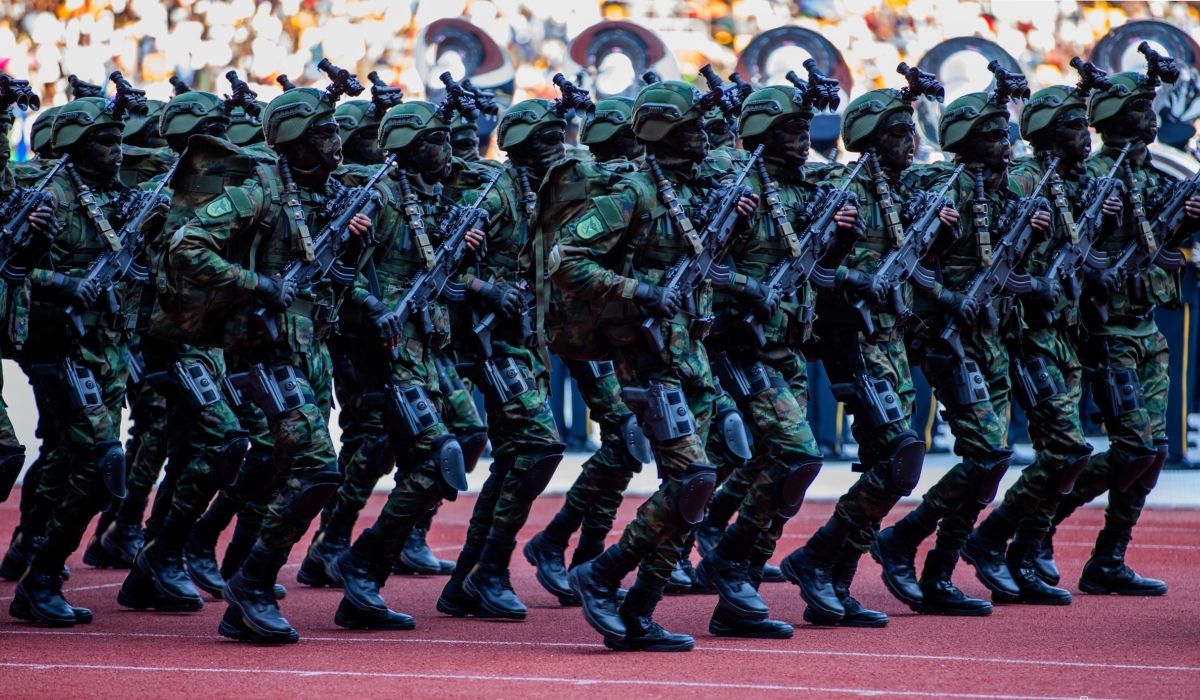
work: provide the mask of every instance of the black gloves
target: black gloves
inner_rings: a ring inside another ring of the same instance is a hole
[[[771,288],[759,283],[756,279],[748,277],[740,296],[751,305],[760,314],[762,318],[767,319],[774,315],[779,306],[780,300]]]
[[[297,294],[295,283],[289,280],[285,282],[282,277],[269,277],[260,273],[257,278],[257,285],[251,296],[273,311],[284,311],[291,306],[295,299]]]
[[[1120,274],[1117,268],[1107,268],[1103,270],[1096,270],[1089,267],[1084,267],[1084,274],[1085,280],[1092,286],[1101,288],[1106,295],[1110,296],[1118,292],[1121,286],[1121,281]]]
[[[364,314],[373,324],[379,334],[380,339],[386,343],[401,336],[404,331],[398,315],[387,309],[379,299],[372,295],[367,297],[361,308]]]
[[[487,307],[507,318],[513,318],[517,316],[520,310],[520,304],[519,291],[513,285],[506,283],[494,284],[480,280],[476,280],[480,283],[476,293]]]
[[[678,290],[665,288],[640,282],[635,290],[632,301],[647,310],[654,316],[661,319],[669,319],[674,317],[680,310],[682,303]]]
[[[969,298],[962,294],[943,289],[939,297],[939,303],[943,311],[952,315],[959,324],[966,326],[973,324],[979,312],[978,303],[973,299]]]
[[[847,271],[843,283],[848,289],[852,290],[857,297],[866,301],[869,306],[876,306],[881,304],[887,292],[886,287],[880,279],[872,274],[851,269]]]
[[[60,296],[78,310],[90,308],[99,295],[100,287],[93,281],[82,278],[68,276],[62,273],[53,272],[49,286],[52,291]]]
[[[1033,279],[1030,295],[1034,300],[1045,307],[1050,308],[1056,306],[1063,293],[1062,286],[1059,280],[1055,277],[1038,277]]]

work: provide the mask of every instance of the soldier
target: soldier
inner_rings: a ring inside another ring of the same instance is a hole
[[[635,473],[640,472],[643,462],[650,461],[649,447],[634,415],[620,398],[620,387],[611,361],[564,360],[594,420],[600,424],[600,448],[584,463],[581,473],[566,494],[565,503],[545,530],[534,536],[523,549],[526,559],[537,568],[537,580],[565,605],[578,605],[578,600],[569,589],[564,555],[572,533],[581,528],[580,538],[572,557],[571,568],[590,560],[603,551],[605,538],[612,528],[626,488]],[[572,155],[557,163],[544,181],[542,198],[568,192],[574,205],[542,209],[540,226],[545,246],[553,245],[552,237],[577,207],[592,196],[602,196],[615,173],[635,173],[633,161],[645,152],[632,133],[632,99],[620,97],[599,101],[585,116],[579,139],[591,151],[595,165]]]
[[[341,143],[333,116],[336,99],[352,86],[341,76],[324,93],[312,88],[293,88],[271,102],[263,114],[266,143],[281,156],[276,164],[258,168],[241,186],[227,187],[171,238],[167,275],[176,286],[178,323],[204,324],[193,344],[215,348],[232,339],[228,352],[247,372],[229,377],[263,413],[277,469],[277,489],[258,539],[237,573],[225,582],[223,597],[229,604],[218,630],[225,637],[271,644],[294,643],[300,637],[281,614],[274,593],[275,579],[289,552],[339,484],[336,455],[326,424],[330,403],[330,360],[324,343],[342,300],[361,307],[385,341],[395,337],[394,318],[376,297],[360,287],[344,293],[324,278],[301,290],[278,274],[292,261],[315,260],[320,230],[330,217],[350,213],[339,209],[351,194],[329,177],[341,162]],[[347,221],[352,250],[368,244],[372,220],[359,210]],[[265,426],[242,420],[243,426],[257,437]]]
[[[992,613],[991,603],[966,597],[951,581],[961,547],[980,512],[994,498],[998,483],[1011,463],[1011,450],[1005,447],[1010,386],[1008,352],[1002,343],[1005,323],[1012,321],[1006,311],[1004,295],[998,295],[992,308],[1000,323],[990,325],[986,311],[978,321],[976,309],[958,299],[942,305],[942,316],[926,310],[922,321],[940,330],[947,315],[961,325],[964,359],[935,354],[942,348],[911,345],[922,358],[922,372],[932,380],[955,439],[955,451],[963,459],[923,496],[921,504],[895,525],[881,532],[870,549],[883,568],[884,582],[895,596],[920,613],[983,617]],[[1008,136],[1008,93],[999,89],[994,94],[972,93],[948,104],[939,124],[939,141],[943,149],[955,154],[954,163],[967,166],[945,194],[960,209],[968,205],[974,215],[962,221],[963,234],[940,258],[944,286],[961,292],[980,268],[991,264],[992,244],[1003,240],[1006,231],[989,228],[1024,192],[1014,190],[1007,173],[1012,151]],[[938,535],[918,583],[914,562],[918,544],[937,529]],[[1039,209],[1030,223],[1039,234],[1049,232],[1052,222],[1049,213]],[[948,179],[949,166],[936,169],[930,187]]]
[[[478,134],[478,126],[476,120],[468,120],[460,114],[455,117],[450,127],[450,139],[454,157],[462,160],[473,165],[477,164],[494,163],[494,161],[486,160],[482,157],[479,151],[480,144]]]
[[[1029,421],[1029,430],[1037,456],[1005,494],[1002,503],[971,533],[962,549],[962,558],[976,568],[976,574],[998,602],[1021,602],[1030,604],[1065,605],[1072,601],[1070,592],[1047,584],[1038,576],[1033,564],[1041,549],[1042,533],[1032,539],[1013,538],[1024,518],[1039,514],[1051,515],[1061,498],[1060,489],[1070,490],[1072,482],[1088,462],[1092,449],[1083,436],[1079,413],[1083,370],[1076,352],[1080,319],[1078,298],[1064,293],[1059,277],[1046,277],[1052,259],[1064,244],[1078,238],[1075,216],[1081,213],[1088,182],[1084,163],[1091,151],[1091,133],[1088,128],[1086,100],[1093,85],[1087,72],[1078,86],[1053,86],[1034,93],[1021,110],[1020,132],[1033,148],[1036,156],[1015,162],[1013,176],[1037,182],[1042,178],[1050,158],[1058,158],[1058,166],[1048,186],[1053,197],[1055,232],[1032,251],[1025,270],[1037,279],[1034,292],[1020,300],[1024,330],[1010,345],[1012,356],[1026,368],[1030,376],[1045,371],[1055,394],[1037,397],[1037,404],[1023,406]],[[1103,214],[1113,218],[1121,213],[1121,200],[1111,196],[1104,204]]]
[[[166,140],[159,132],[159,126],[161,115],[166,104],[160,100],[147,99],[147,113],[144,117],[140,116],[126,118],[123,133],[123,143],[130,147],[150,149],[160,149],[169,146]]]
[[[474,365],[468,377],[483,391],[493,462],[474,509],[464,545],[453,572],[438,601],[438,611],[455,616],[473,615],[524,619],[528,611],[512,589],[508,569],[517,534],[526,521],[532,503],[550,481],[566,446],[561,442],[548,400],[549,363],[543,330],[546,301],[538,295],[530,303],[523,290],[545,275],[544,259],[531,264],[518,258],[538,214],[535,188],[555,161],[562,157],[565,121],[548,100],[528,100],[510,107],[499,127],[499,146],[510,157],[488,198],[481,205],[491,218],[483,259],[462,275],[461,282],[468,288],[469,308],[461,309],[453,340],[460,358],[470,358]],[[494,171],[491,167],[459,172],[446,188],[447,196],[462,198],[463,190],[474,189]],[[469,320],[479,316],[478,329],[491,327],[490,331],[475,333]]]
[[[1168,454],[1164,420],[1169,383],[1167,342],[1155,325],[1154,307],[1179,308],[1181,271],[1156,265],[1135,276],[1112,268],[1086,271],[1085,295],[1108,305],[1108,320],[1087,312],[1083,321],[1089,341],[1080,347],[1083,362],[1098,369],[1090,381],[1110,439],[1109,451],[1093,456],[1068,495],[1063,497],[1049,524],[1044,516],[1025,519],[1017,534],[1028,541],[1043,533],[1049,552],[1054,528],[1081,506],[1108,491],[1105,522],[1079,580],[1079,589],[1088,594],[1163,595],[1168,590],[1165,582],[1141,577],[1124,563],[1125,553],[1146,498],[1155,483]],[[1087,117],[1103,139],[1103,146],[1087,163],[1087,175],[1096,178],[1110,173],[1122,147],[1130,146],[1118,175],[1125,187],[1125,204],[1120,224],[1105,236],[1099,250],[1107,252],[1110,265],[1131,242],[1147,247],[1151,234],[1147,219],[1174,191],[1172,178],[1154,167],[1147,147],[1157,138],[1158,122],[1153,103],[1160,82],[1173,82],[1178,75],[1172,60],[1157,56],[1144,42],[1140,48],[1151,63],[1146,73],[1122,72],[1109,77],[1114,89],[1091,94]],[[1200,217],[1200,198],[1188,198],[1182,235],[1196,231]],[[1114,397],[1131,393],[1139,398],[1133,402],[1120,402]],[[1048,575],[1057,574],[1057,567],[1046,566]]]
[[[861,478],[838,500],[834,514],[803,547],[790,554],[781,568],[800,586],[807,605],[803,618],[813,624],[864,627],[886,627],[889,618],[883,613],[866,609],[848,593],[860,559],[874,541],[882,518],[917,485],[926,445],[910,427],[915,393],[904,343],[904,318],[917,288],[906,280],[887,303],[874,272],[885,255],[902,245],[905,237],[899,216],[903,202],[917,194],[905,177],[915,155],[914,100],[937,93],[941,86],[910,84],[909,88],[872,90],[851,101],[843,115],[842,134],[847,150],[860,153],[863,166],[847,188],[856,196],[865,232],[837,272],[835,288],[820,295],[818,328],[824,364],[833,384],[856,390],[843,398],[855,419],[852,427],[859,449]],[[867,409],[875,402],[868,391],[881,398],[890,394],[899,410],[891,414],[877,415]],[[947,206],[938,212],[944,234],[954,230],[959,214]],[[937,288],[927,293],[949,309],[961,301],[954,294]],[[865,329],[854,303],[863,301],[870,310],[870,329]],[[896,309],[890,300],[898,296],[905,304]]]
[[[711,292],[705,284],[683,312],[684,301],[675,289],[663,287],[665,271],[677,262],[686,244],[680,228],[702,203],[711,181],[700,177],[700,167],[709,151],[703,115],[707,110],[699,93],[687,83],[671,81],[646,86],[635,101],[633,130],[658,165],[684,209],[674,217],[660,203],[655,180],[641,172],[615,178],[607,195],[591,198],[573,219],[560,228],[548,269],[570,310],[598,321],[592,330],[581,325],[559,335],[559,343],[593,344],[592,353],[611,353],[619,383],[628,390],[645,391],[649,401],[636,401],[642,427],[648,434],[662,481],[659,491],[640,507],[637,519],[625,529],[620,542],[597,557],[572,569],[568,577],[572,591],[581,599],[585,619],[605,637],[605,645],[616,650],[685,651],[695,646],[691,636],[666,633],[652,618],[674,565],[682,538],[701,518],[716,481],[716,469],[709,461],[705,446],[716,395],[704,346],[691,333],[694,320],[709,316]],[[642,333],[643,318],[661,319],[663,349],[658,351]],[[650,558],[618,610],[617,588],[622,578]],[[758,205],[756,195],[741,196],[736,211],[748,217]]]
[[[465,484],[465,465],[461,446],[442,420],[435,406],[447,398],[441,395],[435,353],[448,340],[449,318],[446,308],[437,303],[430,310],[430,330],[415,318],[406,323],[393,360],[383,349],[360,341],[350,355],[359,391],[388,396],[388,407],[363,411],[369,437],[359,449],[361,461],[376,464],[376,475],[399,462],[395,486],[375,523],[330,565],[331,575],[342,582],[343,598],[334,619],[337,625],[351,629],[413,629],[413,617],[389,610],[379,592],[400,558],[400,547],[442,497],[457,498],[457,489]],[[367,274],[369,284],[377,285],[388,308],[394,307],[407,291],[406,286],[426,267],[426,256],[432,256],[430,234],[449,233],[439,229],[439,221],[455,206],[442,196],[438,184],[468,165],[452,156],[448,137],[453,107],[412,100],[389,109],[379,128],[378,148],[396,155],[396,163],[386,180],[392,204],[380,220],[380,241]],[[341,321],[342,333],[352,340],[369,334],[370,326],[349,316]],[[472,228],[465,237],[468,248],[479,249],[484,233]],[[344,507],[340,501],[333,517]]]
[[[139,303],[140,283],[122,278],[105,291],[85,276],[91,262],[104,251],[122,245],[115,232],[123,223],[116,215],[126,216],[137,201],[131,189],[120,182],[122,113],[144,107],[144,96],[119,80],[117,95],[110,100],[86,96],[61,108],[51,129],[51,146],[70,159],[47,188],[55,198],[57,218],[64,224],[49,255],[30,276],[35,289],[28,354],[41,362],[29,365],[37,381],[35,388],[53,414],[66,455],[54,474],[44,473],[39,482],[37,500],[50,517],[35,526],[31,521],[21,538],[45,536],[44,545],[34,553],[18,587],[10,612],[15,617],[63,627],[92,620],[90,610],[71,608],[61,593],[64,560],[77,548],[88,522],[115,497],[125,496],[125,456],[119,440],[120,416],[127,376],[126,349]],[[67,319],[66,310],[77,313],[83,332]],[[102,308],[91,309],[103,291]]]
[[[808,283],[798,290],[795,299],[781,299],[765,283],[776,265],[789,261],[797,230],[803,232],[805,204],[816,196],[818,188],[806,182],[804,166],[809,150],[808,127],[819,97],[790,86],[772,86],[751,94],[744,104],[738,134],[747,148],[763,147],[763,168],[758,169],[751,188],[765,201],[752,219],[750,236],[739,241],[730,254],[730,269],[721,275],[714,274],[716,323],[705,345],[710,350],[713,373],[741,410],[755,438],[755,457],[735,472],[735,481],[749,485],[736,521],[716,539],[697,570],[700,579],[715,588],[720,598],[708,627],[714,635],[756,638],[790,638],[794,632],[789,624],[768,619],[767,605],[757,593],[763,570],[788,519],[799,510],[806,490],[821,468],[822,458],[807,419],[807,368],[800,347],[812,340],[811,325],[815,295]],[[843,239],[854,237],[857,212],[853,207],[843,207],[835,218]],[[765,334],[760,340],[739,322],[751,311],[761,317]],[[778,201],[763,196],[775,189]]]
[[[270,153],[270,149],[265,144],[261,118],[261,112],[267,105],[263,102],[255,100],[256,110],[236,106],[229,114],[230,123],[225,138],[238,147],[256,150],[262,150]]]

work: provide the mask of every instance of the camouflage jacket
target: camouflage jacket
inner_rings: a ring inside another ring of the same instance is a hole
[[[179,157],[169,148],[145,148],[126,145],[122,145],[122,163],[120,173],[120,178],[123,183],[131,187],[137,187],[169,171]]]
[[[1157,328],[1153,313],[1155,307],[1178,308],[1181,303],[1181,271],[1170,272],[1157,266],[1151,266],[1136,286],[1131,279],[1124,279],[1120,290],[1109,299],[1109,322],[1104,324],[1090,314],[1085,314],[1085,326],[1089,335],[1143,337],[1157,333]],[[1143,148],[1129,151],[1125,162],[1129,164],[1144,205],[1152,199],[1157,189],[1174,179],[1154,167],[1149,152]],[[1105,233],[1099,249],[1109,254],[1110,264],[1115,260],[1117,252],[1138,238],[1132,206],[1126,190],[1121,223]],[[1123,144],[1106,144],[1087,161],[1087,174],[1094,177],[1104,176],[1110,171]],[[1146,217],[1152,221],[1155,212],[1147,210]],[[1085,289],[1082,297],[1089,298],[1091,290]]]
[[[31,284],[28,279],[19,284],[14,284],[0,277],[0,324],[2,324],[3,339],[18,349],[28,336],[28,321]],[[19,186],[13,173],[9,164],[0,164],[0,202],[6,202],[15,192]],[[0,225],[7,225],[8,221],[0,221]]]

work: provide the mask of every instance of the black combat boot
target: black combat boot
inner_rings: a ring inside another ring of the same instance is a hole
[[[618,545],[613,545],[596,558],[572,568],[567,575],[572,591],[580,601],[585,620],[607,640],[623,640],[627,635],[626,625],[618,611],[618,594],[620,582],[624,575],[637,567],[637,558],[623,552]]]
[[[390,567],[384,562],[378,535],[374,530],[369,528],[360,535],[353,546],[341,555],[335,565],[343,582],[343,598],[334,619],[337,626],[354,630],[410,630],[415,628],[415,620],[410,616],[390,610],[380,594],[381,580],[386,581],[386,573]]]
[[[275,579],[287,556],[287,551],[273,552],[260,543],[256,543],[239,572],[227,581],[223,591],[223,598],[235,612],[232,616],[228,611],[224,617],[218,631],[222,636],[265,644],[288,644],[298,642],[299,635],[282,615],[277,604],[274,592]]]
[[[470,596],[478,597],[481,607],[493,616],[506,619],[523,620],[527,615],[527,608],[519,599],[512,588],[509,569],[511,555],[516,543],[512,540],[503,540],[489,536],[488,540],[475,567],[469,573],[463,582],[463,589]]]
[[[154,609],[161,612],[181,612],[196,611],[203,608],[203,602],[184,569],[182,552],[183,544],[181,540],[188,530],[172,517],[168,516],[155,539],[142,548],[135,560],[134,567],[139,576],[132,571],[128,578],[130,586],[123,585],[118,597],[119,604],[137,610]],[[152,588],[144,585],[143,577],[153,583]]]
[[[1069,591],[1047,585],[1037,574],[1033,563],[1037,555],[1040,543],[1033,543],[1015,539],[1008,548],[1006,559],[1012,576],[1020,591],[1019,602],[1034,605],[1069,605],[1072,601],[1072,596]]]
[[[316,534],[312,542],[297,574],[297,582],[307,586],[340,588],[342,584],[336,573],[335,563],[342,553],[348,550],[350,545],[349,534],[323,529]]]
[[[124,512],[119,511],[117,517],[103,534],[100,540],[101,545],[113,556],[118,558],[124,564],[123,568],[131,567],[138,552],[144,544],[144,532],[140,516],[136,521],[123,519]],[[130,513],[136,510],[131,508]]]
[[[685,594],[710,595],[716,594],[716,589],[708,583],[701,580],[691,560],[691,554],[695,546],[695,532],[693,531],[687,538],[681,548],[679,562],[676,570],[672,575],[667,585],[668,588],[673,588]],[[691,582],[686,590],[682,590],[682,584],[685,579]]]
[[[987,601],[969,598],[953,585],[952,576],[958,557],[958,553],[932,549],[927,556],[919,585],[923,595],[922,600],[914,609],[919,613],[955,616],[986,616],[991,614],[993,609],[992,604]]]
[[[256,542],[262,527],[262,520],[257,518],[246,518],[239,515],[230,541],[226,548],[221,562],[220,573],[223,579],[227,581],[238,572]]]
[[[702,558],[706,557],[719,545],[721,538],[725,531],[726,527],[707,518],[696,526],[694,535],[696,544],[696,548]]]
[[[741,617],[718,601],[710,621],[709,630],[714,636],[725,637],[772,639],[786,639],[793,637],[794,629],[789,623],[770,619],[753,620]],[[751,583],[757,590],[763,581],[762,575],[763,567],[752,565],[747,568]]]
[[[212,596],[220,598],[225,581],[220,572],[215,553],[216,544],[221,530],[218,523],[207,517],[207,513],[196,523],[185,545],[183,552],[187,573],[197,587]]]
[[[889,618],[885,613],[868,609],[850,595],[850,587],[855,576],[862,553],[845,546],[834,563],[833,572],[834,588],[845,612],[844,617],[840,620],[832,620],[821,615],[810,607],[806,607],[803,617],[805,621],[815,625],[832,625],[865,628],[880,628],[888,626]]]
[[[10,615],[19,619],[27,619],[31,616],[42,623],[55,627],[71,627],[83,618],[90,622],[92,618],[91,611],[84,608],[72,608],[61,593],[63,563],[70,553],[70,548],[55,541],[45,541],[37,551],[17,586],[10,608]]]
[[[767,583],[782,583],[787,582],[787,578],[783,574],[781,568],[767,563],[763,568],[762,582]]]
[[[701,562],[697,570],[697,577],[704,586],[715,589],[723,607],[738,616],[753,620],[767,619],[769,608],[759,594],[757,587],[750,579],[748,553],[758,533],[747,533],[735,522],[725,531],[716,547]]]
[[[690,561],[680,560],[671,574],[665,588],[665,593],[672,595],[683,595],[692,591],[695,573]]]
[[[1125,553],[1132,536],[1132,528],[1113,528],[1106,526],[1099,533],[1091,556],[1085,565],[1079,583],[1080,590],[1088,594],[1103,595],[1114,593],[1133,596],[1163,596],[1168,590],[1167,584],[1159,580],[1143,578],[1125,564]]]
[[[445,575],[451,573],[454,568],[454,563],[436,558],[426,542],[428,528],[415,526],[407,539],[400,555],[400,562],[411,571],[423,575]]]
[[[491,613],[484,609],[477,595],[467,592],[463,584],[478,561],[480,552],[472,548],[464,547],[460,554],[450,578],[439,597],[436,607],[439,612],[456,617],[463,617],[469,615],[482,618],[492,617]]]
[[[689,651],[695,647],[695,640],[687,635],[669,633],[652,619],[656,606],[663,596],[662,588],[653,588],[637,582],[629,591],[625,600],[620,606],[619,614],[627,633],[622,641],[606,637],[604,641],[605,646],[616,651],[642,651],[665,652]]]
[[[928,514],[922,503],[895,525],[881,531],[871,547],[872,558],[882,567],[882,579],[889,591],[899,600],[915,610],[922,600],[922,589],[918,581],[915,568],[915,560],[919,543],[936,529],[937,519]]]
[[[834,559],[844,543],[850,529],[835,515],[812,536],[806,545],[794,551],[781,562],[781,571],[788,580],[799,587],[802,599],[818,613],[832,620],[839,620],[844,617],[845,611],[833,585],[833,573]]]
[[[9,607],[9,613],[13,618],[29,622],[37,622],[41,621],[33,614],[29,599],[23,592],[22,588],[18,586],[16,593]],[[93,622],[93,612],[86,608],[70,606],[75,618],[74,624],[89,624]]]
[[[992,592],[994,601],[1008,603],[1017,602],[1020,592],[1006,559],[1006,543],[988,537],[982,525],[973,530],[967,538],[961,550],[961,558],[975,568],[976,578]]]
[[[523,548],[523,556],[535,568],[537,580],[546,590],[560,599],[572,597],[567,579],[567,572],[565,562],[565,547],[551,540],[547,530],[535,535]]]
[[[36,553],[45,543],[44,537],[30,535],[26,532],[21,532],[14,536],[4,557],[0,564],[0,578],[10,581],[18,581],[28,568],[30,561]]]
[[[128,568],[127,564],[117,555],[105,548],[101,541],[104,534],[116,517],[118,505],[115,503],[99,515],[95,529],[84,550],[83,557],[84,564],[95,568]]]
[[[1053,525],[1043,539],[1037,555],[1034,560],[1034,567],[1041,579],[1051,586],[1057,586],[1061,579],[1061,575],[1054,559],[1053,540],[1056,528]]]

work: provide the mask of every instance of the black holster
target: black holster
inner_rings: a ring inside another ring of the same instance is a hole
[[[975,361],[968,359],[960,360],[952,356],[944,355],[927,354],[926,359],[930,370],[929,379],[938,389],[938,398],[950,411],[990,400],[987,384]]]

